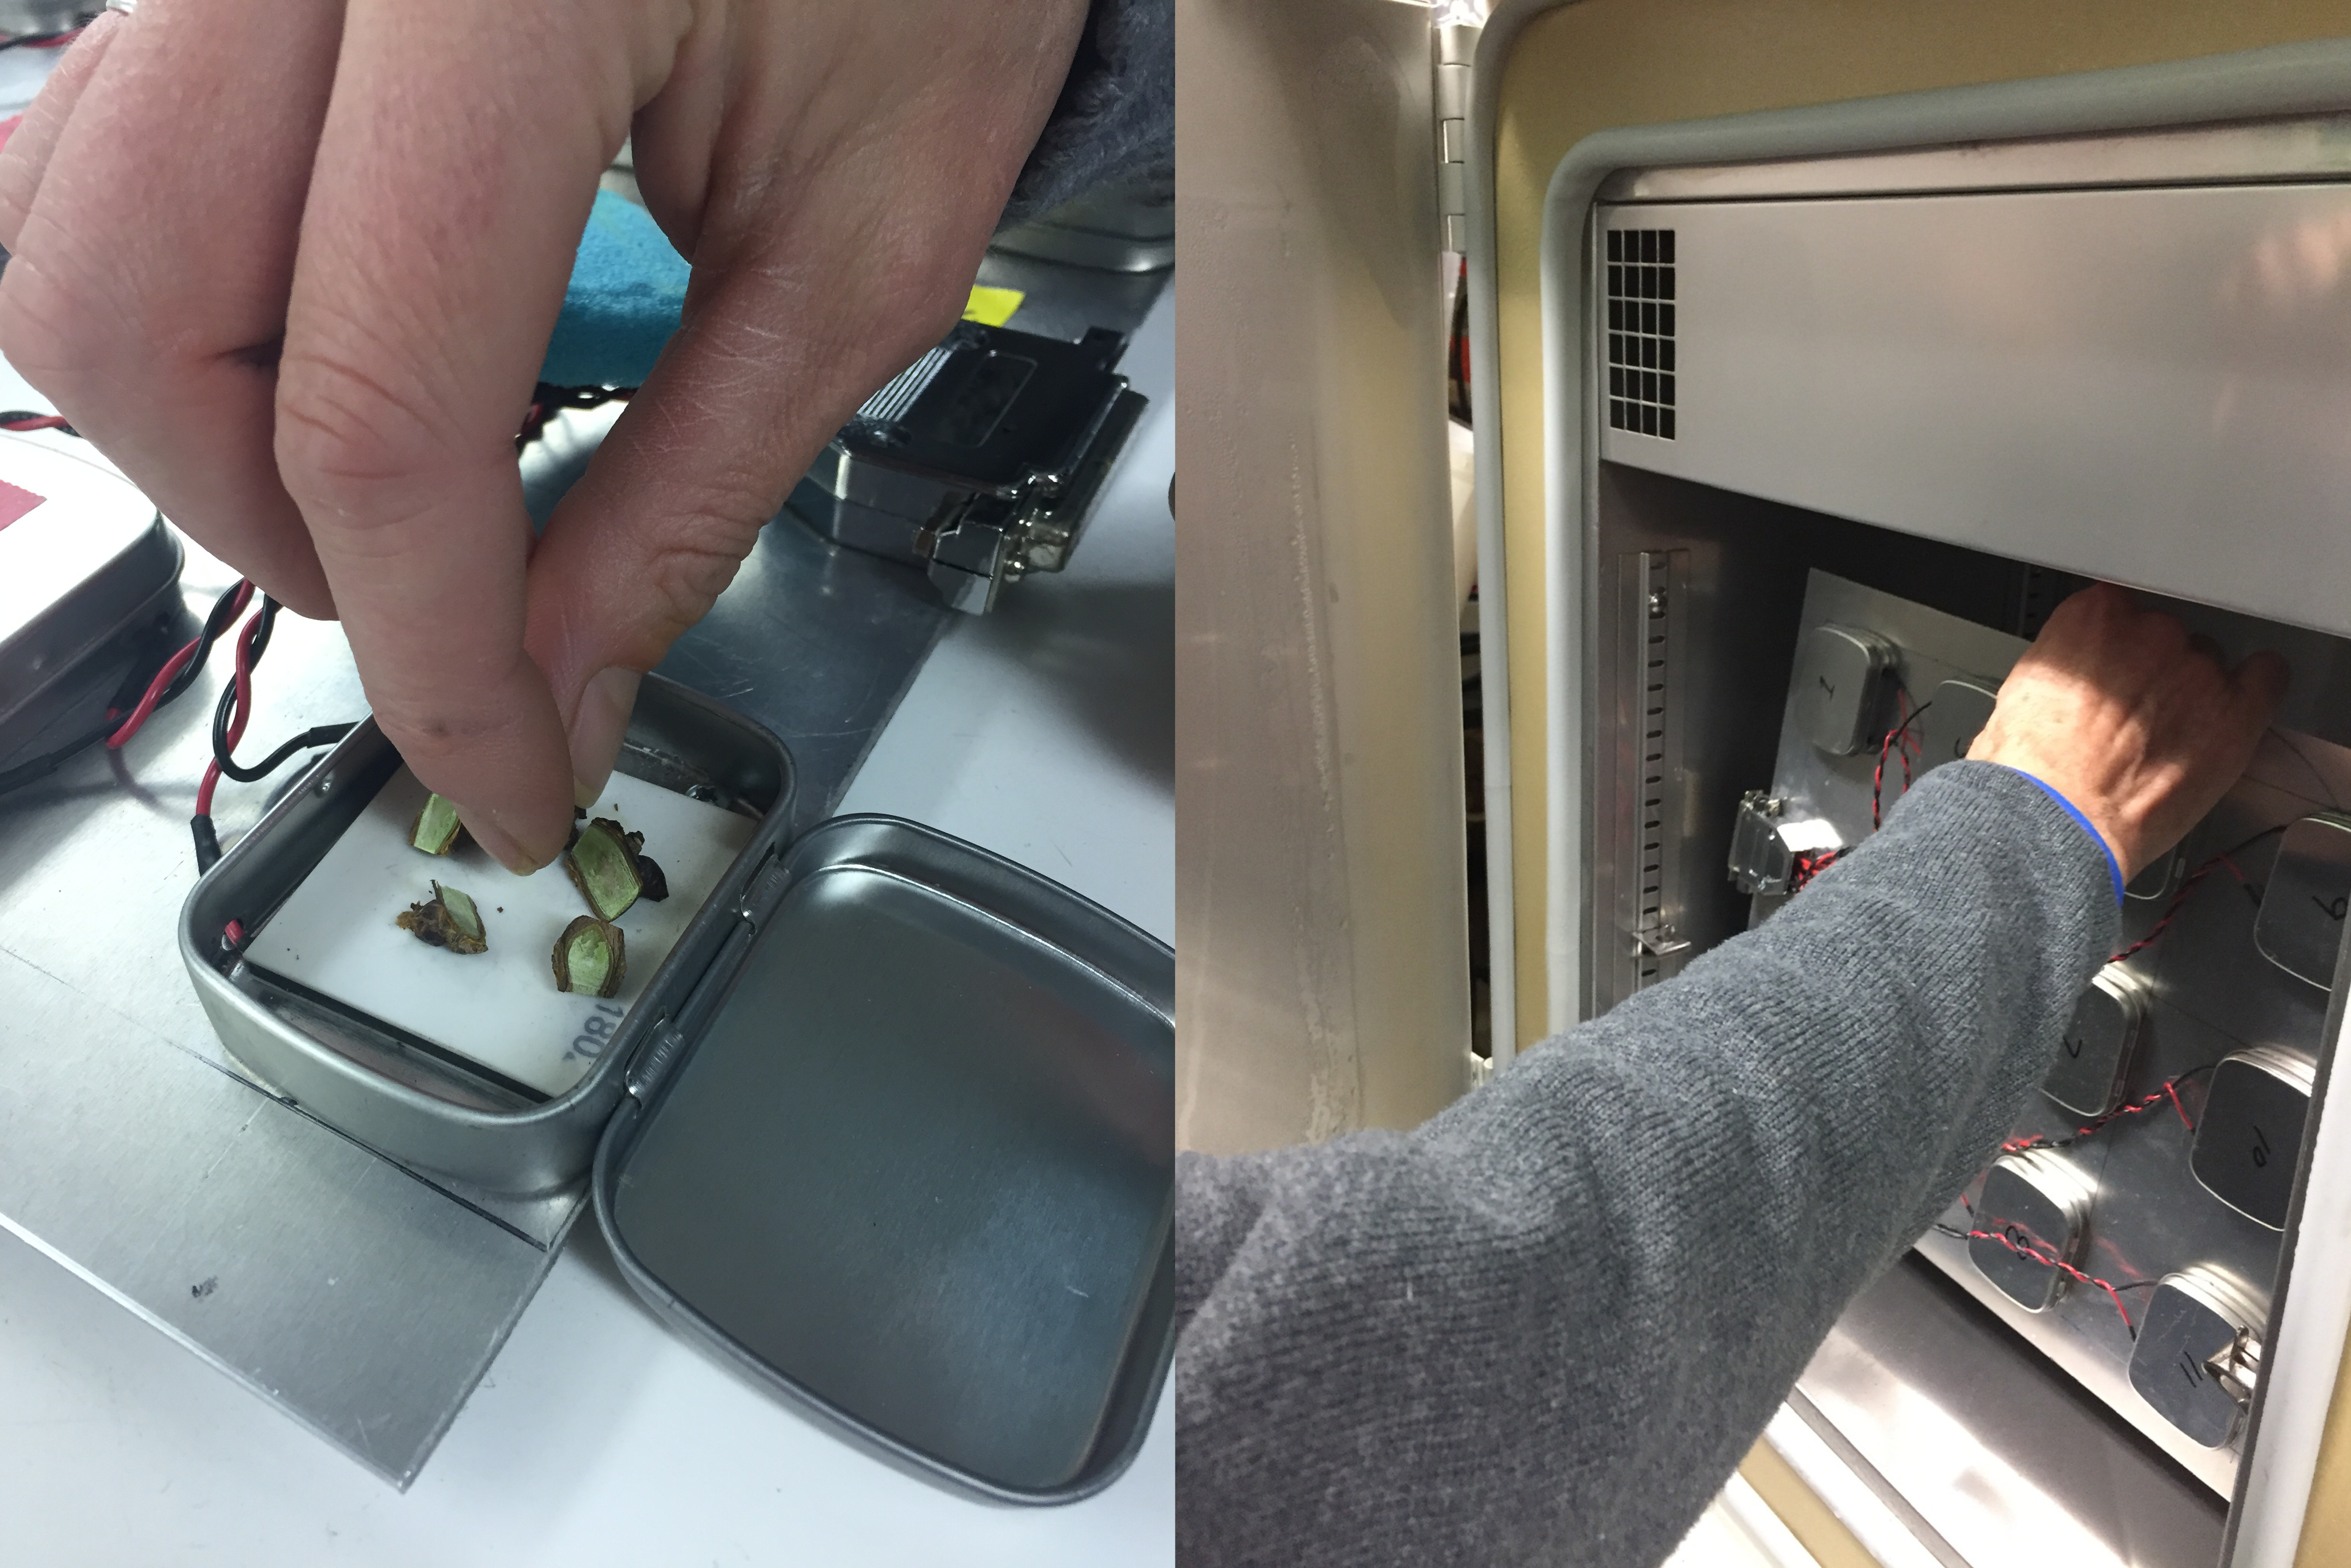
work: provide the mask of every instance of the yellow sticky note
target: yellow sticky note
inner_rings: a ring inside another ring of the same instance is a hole
[[[1004,327],[1025,300],[1025,292],[1016,289],[975,285],[971,289],[967,306],[962,319],[994,327]]]

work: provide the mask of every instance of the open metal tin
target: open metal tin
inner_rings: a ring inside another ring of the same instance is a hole
[[[179,942],[200,998],[228,1050],[264,1082],[314,1115],[402,1163],[507,1195],[550,1192],[587,1176],[597,1217],[627,1278],[663,1318],[758,1382],[902,1460],[979,1495],[1024,1503],[1072,1501],[1110,1483],[1140,1448],[1173,1353],[1173,950],[1059,884],[961,841],[894,818],[840,818],[786,841],[792,770],[782,743],[753,722],[670,681],[646,677],[620,766],[632,776],[733,801],[759,823],[585,1078],[559,1098],[523,1104],[389,1026],[261,974],[223,940],[230,919],[253,927],[288,894],[400,766],[372,721],[350,736],[198,883],[183,908]]]

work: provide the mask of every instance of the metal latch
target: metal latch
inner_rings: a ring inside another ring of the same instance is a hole
[[[1801,863],[1817,863],[1819,856],[1844,847],[1834,826],[1825,819],[1786,820],[1787,800],[1761,790],[1750,790],[1741,797],[1737,809],[1728,863],[1729,878],[1742,894],[1777,895],[1792,891]]]
[[[1113,369],[1126,344],[1123,334],[1095,328],[1072,342],[967,321],[870,400],[823,452],[787,500],[786,509],[834,543],[920,567],[946,604],[975,614],[992,608],[1002,587],[1029,573],[1063,569],[1147,403]]]
[[[2258,1385],[2262,1355],[2262,1343],[2248,1329],[2241,1329],[2232,1343],[2209,1357],[2205,1364],[2222,1389],[2241,1403],[2250,1401]]]

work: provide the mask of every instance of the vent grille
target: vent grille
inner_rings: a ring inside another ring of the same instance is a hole
[[[1675,231],[1668,229],[1624,229],[1606,233],[1608,423],[1614,429],[1670,440],[1675,438],[1675,334],[1676,298]]]

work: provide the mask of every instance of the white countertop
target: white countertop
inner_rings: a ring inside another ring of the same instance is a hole
[[[1123,1565],[1174,1562],[1173,1402],[1165,1394],[1134,1468],[1096,1498],[1058,1509],[978,1504],[867,1457],[726,1371],[665,1331],[621,1281],[592,1224],[580,1225],[486,1378],[413,1487],[403,1495],[5,1231],[0,1231],[0,1563],[100,1568],[218,1563],[246,1568],[340,1563],[661,1568],[736,1563]],[[1174,526],[1165,503],[1174,455],[1172,288],[1137,335],[1122,368],[1154,402],[1070,571],[1017,584],[993,616],[957,620],[875,745],[841,808],[909,815],[1030,865],[1171,943],[1174,936]]]

